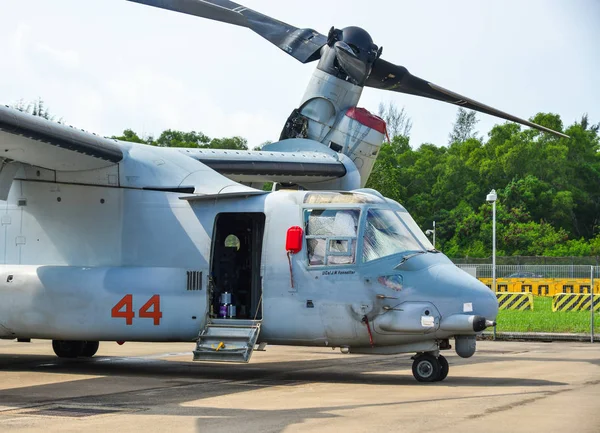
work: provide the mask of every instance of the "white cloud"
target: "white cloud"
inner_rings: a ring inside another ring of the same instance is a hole
[[[77,68],[80,64],[80,59],[79,55],[76,51],[68,49],[69,50],[63,50],[51,47],[45,44],[39,43],[35,45],[38,54],[46,55],[51,61],[51,62],[55,63],[64,68]]]
[[[31,26],[25,23],[21,22],[17,24],[17,28],[9,39],[11,41],[11,45],[15,53],[19,53],[23,51],[28,38],[31,32]]]
[[[10,61],[6,64],[12,69],[21,72],[27,71],[27,60],[29,48],[29,43],[30,35],[32,30],[30,25],[22,22],[19,22],[13,32],[8,39],[9,43],[8,45],[10,54]]]

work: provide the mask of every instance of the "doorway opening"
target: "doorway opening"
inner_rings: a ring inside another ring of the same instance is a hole
[[[211,274],[212,279],[211,290],[211,317],[215,318],[238,319],[255,319],[260,320],[262,316],[261,304],[262,284],[260,273],[262,246],[265,222],[265,215],[261,213],[222,213],[217,215],[215,222],[215,231],[213,239],[212,265]]]

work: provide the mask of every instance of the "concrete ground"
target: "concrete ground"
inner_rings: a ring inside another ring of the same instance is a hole
[[[297,432],[316,431],[359,432],[393,431],[410,432],[559,432],[598,433],[600,429],[600,345],[587,343],[478,342],[478,354],[469,360],[461,359],[451,351],[445,352],[450,364],[450,376],[442,383],[420,384],[413,379],[409,355],[380,357],[342,354],[326,349],[267,346],[267,352],[256,352],[248,365],[191,363],[192,344],[183,344],[101,343],[99,354],[94,359],[62,360],[54,357],[50,343],[42,340],[26,344],[0,340],[0,431],[93,432],[183,431],[188,432]]]

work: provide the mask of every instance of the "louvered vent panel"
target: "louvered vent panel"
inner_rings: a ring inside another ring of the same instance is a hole
[[[202,272],[200,271],[188,271],[187,274],[187,290],[190,291],[197,291],[202,290]]]

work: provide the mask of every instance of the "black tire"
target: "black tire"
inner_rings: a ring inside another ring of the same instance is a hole
[[[85,341],[75,341],[57,340],[53,340],[52,345],[54,351],[57,356],[61,358],[75,358],[80,357],[82,353],[85,345]]]
[[[99,346],[99,342],[97,341],[85,341],[85,343],[82,352],[80,356],[85,357],[92,357],[97,353]]]
[[[440,363],[436,357],[430,354],[425,353],[420,355],[416,356],[413,362],[412,369],[413,374],[416,380],[420,382],[432,382],[436,381],[438,377],[440,377],[441,366]]]
[[[449,365],[447,360],[444,356],[440,355],[438,357],[438,361],[440,364],[440,373],[436,381],[443,381],[447,376],[449,372]]]

